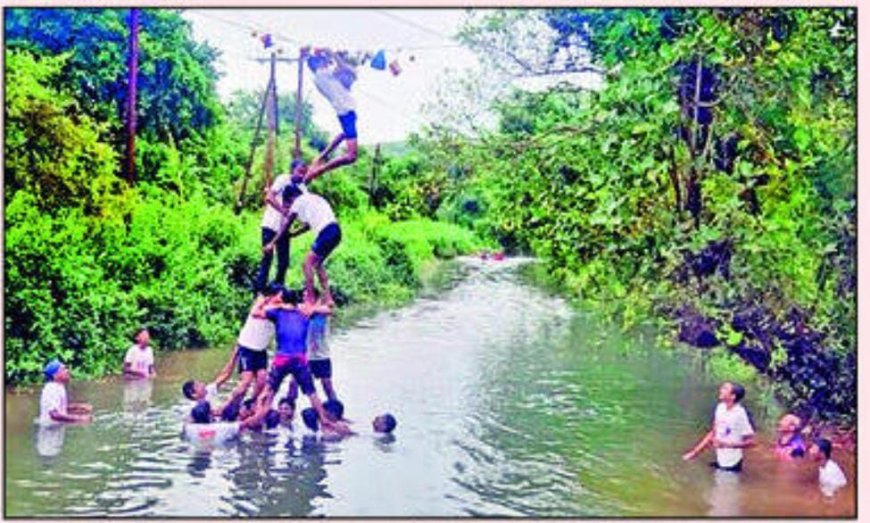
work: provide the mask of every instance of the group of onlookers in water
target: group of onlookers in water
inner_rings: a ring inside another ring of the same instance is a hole
[[[716,459],[710,465],[719,470],[736,474],[743,470],[744,450],[756,445],[754,424],[748,410],[741,404],[746,392],[741,385],[731,382],[725,382],[719,387],[718,400],[711,422],[710,429],[694,447],[682,456],[685,461],[691,461],[708,448],[715,449]],[[777,435],[773,445],[773,452],[778,459],[785,461],[799,460],[807,457],[820,463],[819,474],[819,484],[824,494],[831,495],[847,483],[846,477],[838,464],[831,458],[833,445],[829,439],[820,437],[808,441],[804,434],[805,428],[803,420],[799,416],[789,413],[782,417],[777,424]]]

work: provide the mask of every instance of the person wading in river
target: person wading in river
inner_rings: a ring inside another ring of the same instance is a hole
[[[712,465],[721,470],[736,472],[740,472],[742,468],[743,456],[743,449],[754,445],[754,430],[747,411],[740,402],[745,394],[744,388],[736,383],[726,382],[719,387],[719,402],[715,410],[712,426],[709,431],[692,450],[683,455],[683,459],[688,461],[693,459],[708,447],[716,448],[716,460]]]
[[[152,378],[156,376],[153,352],[149,344],[150,340],[150,334],[147,328],[141,327],[134,336],[135,343],[127,351],[123,364],[123,369],[124,377],[136,379],[143,378]]]
[[[44,369],[44,373],[47,382],[42,391],[40,401],[40,415],[39,420],[40,424],[47,425],[54,423],[86,423],[91,421],[92,408],[89,404],[81,403],[68,403],[66,385],[71,378],[67,367],[57,360],[51,360]]]

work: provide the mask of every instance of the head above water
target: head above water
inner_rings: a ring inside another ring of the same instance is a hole
[[[829,460],[831,457],[832,449],[832,445],[831,441],[825,438],[816,438],[809,450],[809,453],[812,458],[816,460]]]
[[[319,422],[318,415],[314,408],[308,407],[301,412],[301,417],[306,427],[315,432],[319,430]]]
[[[323,403],[323,407],[329,417],[332,421],[337,421],[343,419],[344,407],[343,403],[338,400],[329,400]]]
[[[150,341],[150,333],[147,327],[141,326],[135,333],[133,337],[134,342],[138,344],[143,347],[147,346]]]
[[[194,424],[204,424],[211,423],[212,420],[211,415],[211,406],[209,402],[204,400],[198,402],[191,410],[191,418]]]
[[[728,404],[735,404],[740,402],[745,397],[745,389],[739,384],[732,382],[723,382],[719,389],[719,400]]]
[[[193,380],[189,380],[182,385],[182,394],[188,399],[194,401],[204,400],[207,394],[206,388],[206,384],[200,381]]]
[[[281,415],[277,410],[271,409],[267,413],[263,421],[266,429],[271,429],[277,427],[280,423],[281,419]]]
[[[777,431],[781,433],[792,433],[797,431],[800,429],[802,422],[801,418],[794,414],[789,413],[783,416],[779,421],[777,425]]]
[[[278,406],[278,412],[283,416],[288,416],[292,418],[295,411],[295,402],[289,397],[284,397],[279,401]]]
[[[55,381],[61,383],[67,383],[69,380],[69,372],[66,366],[58,360],[54,359],[47,363],[44,369],[44,374],[47,381]]]
[[[375,417],[372,423],[373,430],[376,432],[385,433],[391,433],[396,428],[397,424],[395,417],[392,414],[386,413]]]

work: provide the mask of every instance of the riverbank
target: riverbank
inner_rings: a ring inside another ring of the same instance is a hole
[[[197,197],[169,207],[162,197],[144,197],[132,203],[128,224],[72,214],[65,219],[40,223],[44,215],[28,220],[18,214],[25,209],[10,209],[7,243],[7,262],[5,374],[7,384],[16,385],[41,382],[41,367],[51,358],[58,357],[70,365],[75,379],[93,379],[117,373],[134,329],[141,324],[149,327],[158,358],[166,351],[224,345],[233,341],[250,305],[252,281],[260,260],[259,213],[249,212],[236,217],[228,207],[210,205]],[[369,308],[397,307],[411,300],[424,284],[433,263],[477,250],[487,244],[465,228],[424,218],[394,222],[378,212],[346,212],[341,218],[344,239],[327,264],[331,284],[340,307],[351,307],[351,317]],[[293,241],[287,285],[302,286],[301,261],[313,241],[309,234]],[[44,259],[51,251],[54,257],[36,273],[25,271],[35,258]],[[32,241],[37,228],[49,243]]]
[[[793,396],[785,390],[790,384],[784,376],[779,380],[761,371],[740,353],[738,344],[722,340],[710,345],[698,341],[705,336],[715,337],[715,333],[705,329],[704,321],[696,318],[693,329],[688,329],[685,317],[667,313],[674,308],[664,307],[649,298],[630,293],[623,299],[604,300],[582,299],[555,278],[543,262],[525,265],[520,275],[523,279],[544,289],[551,294],[565,297],[578,309],[597,312],[607,318],[615,326],[624,330],[640,328],[646,328],[655,333],[656,343],[663,348],[685,351],[692,355],[697,371],[707,373],[721,381],[733,380],[754,389],[764,398],[759,403],[768,413],[771,418],[789,411],[798,413],[807,424],[805,433],[828,438],[838,447],[851,452],[855,450],[857,445],[856,425],[851,421],[822,419],[799,404],[792,404]],[[692,330],[691,335],[687,336],[686,330]]]
[[[488,262],[471,257],[442,265],[447,286],[420,292],[420,297],[399,309],[385,310],[332,333],[335,386],[360,435],[340,441],[322,441],[301,428],[243,435],[236,445],[202,449],[180,438],[179,430],[187,403],[178,388],[186,378],[213,376],[225,362],[229,348],[172,352],[158,362],[158,377],[150,382],[72,382],[70,396],[94,403],[95,423],[64,428],[59,434],[40,434],[31,421],[38,410],[38,394],[6,396],[7,516],[244,517],[368,516],[373,517],[629,517],[633,516],[692,517],[711,515],[847,517],[855,513],[855,460],[838,449],[834,451],[851,484],[829,500],[818,491],[818,467],[805,460],[784,468],[763,445],[748,450],[745,469],[738,484],[722,484],[703,460],[685,464],[679,457],[704,429],[717,379],[696,368],[696,351],[661,350],[653,328],[624,329],[607,314],[574,307],[559,296],[523,282],[517,273],[523,260]],[[755,390],[746,398],[759,426],[759,440],[769,441],[775,420],[761,405]],[[400,422],[392,438],[372,436],[367,423],[375,414],[391,411]],[[668,430],[649,430],[665,421]]]

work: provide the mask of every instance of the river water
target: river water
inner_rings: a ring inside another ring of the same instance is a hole
[[[380,313],[335,333],[331,339],[336,388],[359,435],[340,441],[322,441],[302,428],[246,435],[230,446],[203,449],[180,438],[181,417],[189,405],[180,395],[180,384],[189,377],[211,379],[224,362],[229,348],[162,354],[154,383],[127,383],[118,379],[70,384],[71,399],[93,403],[96,412],[93,424],[51,430],[37,428],[38,392],[6,392],[5,457],[5,512],[7,516],[369,516],[855,516],[855,463],[851,455],[835,454],[851,484],[829,499],[820,494],[813,463],[776,463],[767,447],[776,412],[754,402],[751,388],[747,400],[765,443],[747,453],[743,475],[717,473],[708,467],[709,453],[688,465],[680,457],[703,432],[716,398],[716,383],[705,374],[695,354],[658,349],[653,334],[642,330],[625,333],[591,313],[578,311],[520,278],[521,259],[495,262],[465,260],[455,266],[451,286],[427,294],[403,309]],[[392,438],[378,438],[371,432],[370,419],[389,410],[400,422]]]

